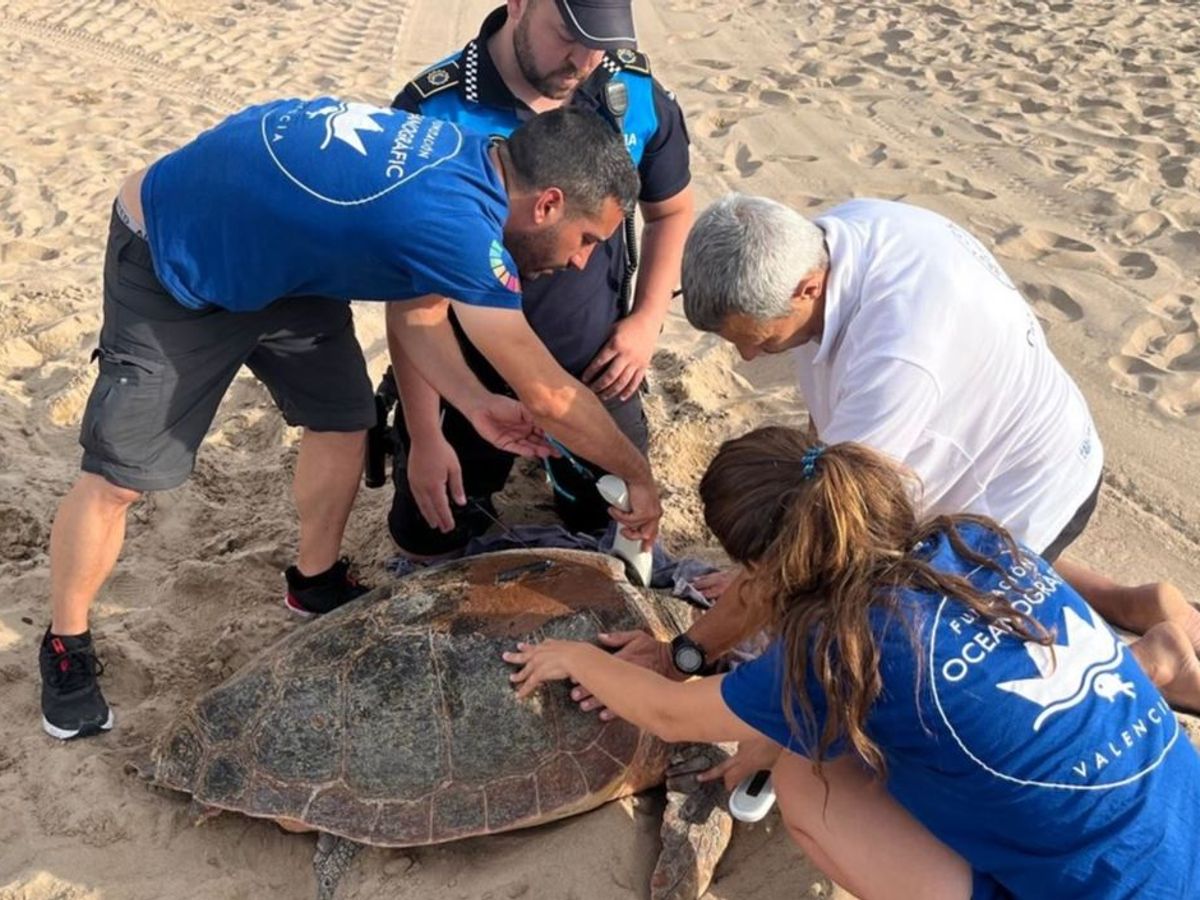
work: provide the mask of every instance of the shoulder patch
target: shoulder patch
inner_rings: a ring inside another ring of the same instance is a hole
[[[638,51],[626,48],[608,51],[606,55],[618,68],[645,75],[650,75],[650,62],[648,56]]]
[[[458,60],[452,60],[431,67],[412,80],[408,85],[420,100],[424,100],[457,86],[461,81],[461,68]]]

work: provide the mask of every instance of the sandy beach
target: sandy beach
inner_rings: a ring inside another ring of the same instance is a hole
[[[36,648],[48,618],[48,536],[55,507],[79,469],[78,424],[94,374],[89,361],[99,324],[101,263],[110,205],[120,179],[241,107],[268,98],[329,93],[385,105],[407,79],[475,33],[489,0],[0,0],[0,350],[0,900],[308,897],[314,837],[286,835],[272,824],[226,815],[194,827],[185,798],[151,790],[124,769],[184,701],[227,677],[273,639],[299,626],[278,601],[297,537],[289,490],[298,432],[283,425],[263,387],[243,372],[223,404],[190,483],[135,506],[121,562],[93,608],[92,623],[119,727],[106,737],[60,746],[39,729]],[[903,199],[952,216],[990,247],[1033,305],[1057,354],[1088,398],[1105,447],[1106,473],[1098,514],[1071,554],[1113,577],[1135,583],[1167,578],[1200,600],[1200,245],[1200,33],[1192,0],[1016,2],[866,0],[848,5],[772,0],[635,0],[641,45],[688,115],[694,177],[701,204],[729,190],[768,194],[810,213],[856,195]],[[657,851],[659,798],[650,794],[543,828],[416,851],[373,850],[361,854],[338,896],[462,900],[643,898]],[[700,518],[694,485],[719,441],[765,422],[800,424],[806,420],[786,358],[743,364],[728,345],[693,331],[675,309],[657,352],[650,407],[656,472],[665,490],[664,540],[672,552],[720,560]],[[738,829],[707,897],[717,900],[844,896],[807,863],[775,817]],[[382,583],[393,550],[383,522],[389,491],[361,492],[345,545],[367,583]],[[549,521],[549,496],[530,474],[511,483],[499,503],[509,521]],[[357,330],[375,376],[387,365],[381,309],[358,303]]]

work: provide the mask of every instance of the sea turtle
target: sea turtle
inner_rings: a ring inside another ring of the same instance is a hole
[[[332,898],[336,883],[360,845],[410,847],[523,828],[570,816],[663,782],[668,764],[680,751],[622,721],[606,722],[577,708],[563,683],[547,685],[530,701],[516,701],[501,654],[520,640],[554,637],[593,640],[598,632],[646,627],[661,638],[677,633],[689,617],[685,603],[630,586],[618,561],[606,555],[564,550],[513,550],[448,563],[404,578],[288,635],[178,715],[157,741],[142,772],[161,786],[188,793],[207,812],[232,811],[276,820],[290,829],[320,831],[315,862],[319,898]],[[690,794],[668,788],[662,851],[650,889],[653,900],[693,900],[706,889],[732,826],[719,784],[696,788],[691,778]],[[683,748],[692,771],[721,759],[699,744]]]

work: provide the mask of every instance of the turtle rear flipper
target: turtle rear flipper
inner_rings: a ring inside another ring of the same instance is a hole
[[[313,863],[317,886],[316,900],[333,900],[339,882],[351,864],[363,845],[359,843],[328,832],[319,833]]]
[[[716,866],[728,845],[732,831],[732,817],[728,810],[728,794],[720,780],[701,783],[694,776],[724,761],[733,751],[719,745],[701,744],[684,744],[675,749],[672,773],[667,782],[667,800],[661,828],[661,851],[651,881],[651,900],[697,900],[708,888]]]

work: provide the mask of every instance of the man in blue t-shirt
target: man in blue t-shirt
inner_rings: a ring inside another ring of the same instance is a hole
[[[106,255],[98,375],[81,423],[82,473],[61,504],[53,526],[50,551],[52,619],[41,646],[43,727],[60,740],[111,729],[113,717],[96,683],[97,663],[88,627],[88,607],[120,554],[127,508],[144,493],[176,487],[191,474],[196,451],[229,384],[244,363],[265,383],[289,424],[304,427],[294,479],[301,538],[297,563],[286,571],[288,608],[306,617],[328,612],[362,593],[338,552],[361,472],[365,429],[375,421],[374,402],[348,304],[351,299],[390,301],[387,312],[389,342],[489,440],[512,452],[539,452],[541,427],[628,481],[632,513],[620,516],[629,533],[652,541],[660,510],[647,459],[621,433],[592,392],[560,369],[520,312],[522,280],[568,267],[583,268],[594,249],[609,239],[637,198],[638,179],[620,138],[594,113],[568,109],[537,117],[500,143],[445,121],[328,97],[275,101],[241,111],[125,181],[116,202]],[[452,303],[461,326],[513,388],[521,403],[492,393],[467,368],[447,318]]]
[[[526,285],[522,309],[532,328],[563,368],[589,385],[599,395],[625,435],[645,452],[649,436],[639,393],[678,277],[682,250],[692,215],[688,139],[680,104],[651,76],[649,61],[636,47],[630,0],[515,0],[487,15],[476,38],[405,85],[393,106],[450,121],[485,134],[506,135],[537,113],[567,104],[601,111],[622,132],[641,179],[639,207],[644,223],[636,290],[631,290],[637,247],[626,244],[632,228],[620,229],[578,271],[560,272]],[[480,437],[473,427],[402,362],[395,368],[403,411],[396,416],[396,433],[405,455],[394,471],[395,493],[389,517],[390,532],[401,549],[412,557],[429,558],[455,551],[492,523],[491,495],[503,488],[515,458]],[[588,481],[602,466],[574,467],[568,459],[550,459],[556,508],[569,530],[594,531],[607,526],[606,504]],[[459,330],[465,357],[482,382],[493,390],[506,393],[511,389]]]

